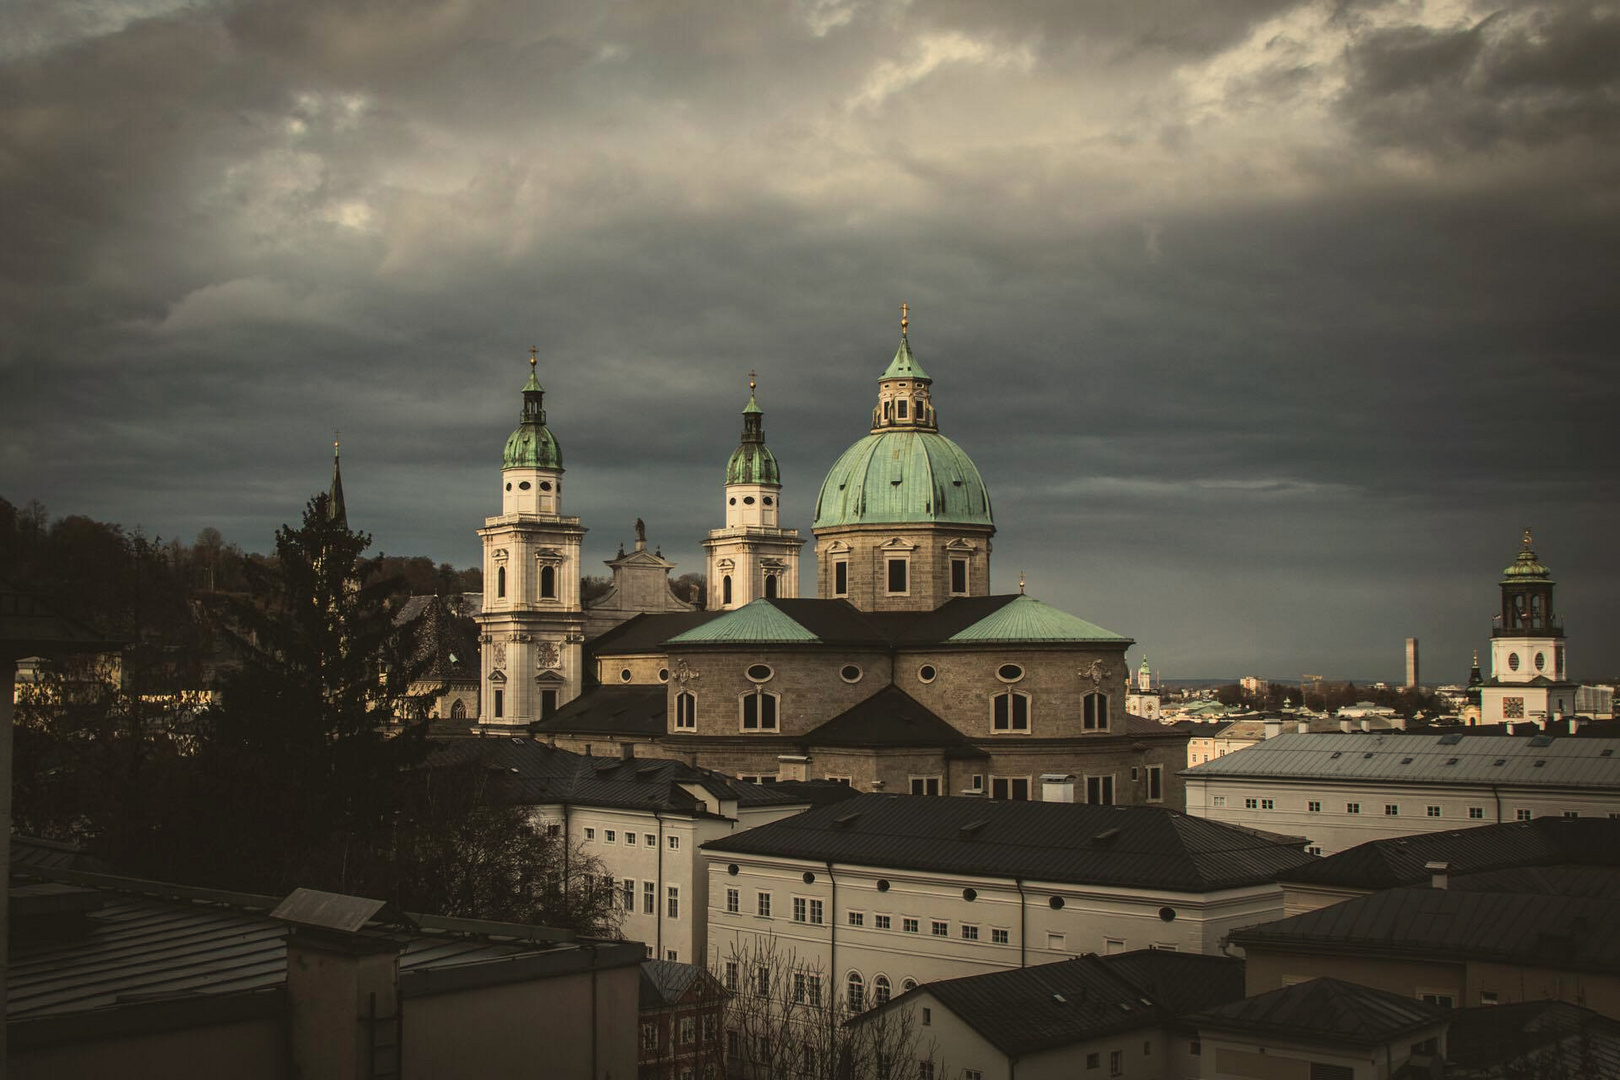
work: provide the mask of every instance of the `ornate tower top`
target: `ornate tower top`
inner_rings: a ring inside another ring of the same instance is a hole
[[[778,463],[766,445],[763,432],[763,412],[756,400],[757,376],[752,370],[749,374],[749,399],[742,413],[743,422],[739,445],[728,460],[725,481],[726,485],[741,484],[781,485]]]
[[[547,427],[544,400],[545,391],[536,378],[537,348],[531,346],[529,358],[530,373],[522,389],[523,403],[520,423],[507,441],[503,456],[503,469],[524,468],[561,469],[563,461],[559,446]]]
[[[909,344],[909,304],[902,304],[901,337],[895,356],[879,379],[879,401],[873,412],[872,433],[890,430],[911,430],[938,431],[937,423],[931,399],[931,378],[914,357]]]

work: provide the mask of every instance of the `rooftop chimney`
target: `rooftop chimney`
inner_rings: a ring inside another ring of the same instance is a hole
[[[1279,719],[1273,719],[1269,718],[1264,721],[1264,735],[1267,740],[1274,738],[1280,735],[1282,730],[1282,721]]]
[[[1308,720],[1299,720],[1297,724],[1297,732],[1300,734],[1306,734],[1310,733],[1310,724]]]
[[[1444,861],[1431,861],[1426,863],[1424,869],[1431,874],[1431,887],[1440,890],[1448,889],[1448,881],[1449,863]]]
[[[1340,731],[1343,733],[1352,733],[1352,721],[1347,718],[1341,718],[1339,722]]]

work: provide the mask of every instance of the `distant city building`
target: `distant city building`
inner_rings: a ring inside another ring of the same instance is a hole
[[[1146,657],[1144,657],[1136,673],[1135,682],[1128,685],[1126,697],[1126,713],[1149,720],[1160,720],[1162,711],[1161,692],[1155,682]]]
[[[1416,689],[1419,685],[1420,676],[1419,667],[1419,642],[1417,638],[1411,637],[1405,641],[1406,675],[1405,686],[1409,689]]]
[[[1227,823],[1309,838],[1314,851],[1332,854],[1371,840],[1546,816],[1607,816],[1620,813],[1620,766],[1612,740],[1544,736],[1389,734],[1285,734],[1186,770],[1187,813]]]

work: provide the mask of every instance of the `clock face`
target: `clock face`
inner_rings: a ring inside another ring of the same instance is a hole
[[[1515,652],[1508,655],[1508,665],[1511,671],[1517,671],[1520,666],[1520,659],[1518,654]]]

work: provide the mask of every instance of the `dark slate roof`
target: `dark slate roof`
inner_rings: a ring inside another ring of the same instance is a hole
[[[860,793],[851,784],[829,780],[778,780],[766,786],[789,795],[797,800],[819,807],[841,802],[857,797]]]
[[[1155,949],[1142,949],[1101,958],[1104,964],[1156,1002],[1178,1015],[1213,1007],[1242,998],[1245,987],[1245,964],[1241,958]]]
[[[1510,963],[1620,972],[1620,901],[1530,893],[1512,893],[1406,887],[1355,898],[1311,912],[1232,932],[1231,941],[1244,948],[1356,950],[1384,955],[1467,957]]]
[[[642,1011],[677,1005],[700,980],[708,985],[698,987],[699,996],[705,996],[717,1001],[727,994],[717,981],[700,967],[691,964],[662,960],[644,960],[640,966],[639,1007]]]
[[[1564,896],[1620,900],[1620,866],[1551,865],[1553,866],[1512,867],[1450,877],[1450,889],[1495,892],[1539,893]]]
[[[10,866],[13,871],[28,868],[65,869],[99,872],[108,872],[113,868],[106,863],[76,846],[55,841],[13,834],[10,839]]]
[[[1552,1001],[1527,1002],[1454,1010],[1448,1030],[1448,1051],[1445,1076],[1450,1080],[1511,1080],[1518,1077],[1546,1075],[1536,1065],[1546,1060],[1564,1066],[1550,1075],[1580,1076],[1584,1080],[1620,1080],[1620,1022],[1577,1005]]]
[[[1166,1022],[1182,1011],[1181,1000],[1197,1000],[1201,1006],[1226,1002],[1241,997],[1243,990],[1243,962],[1235,959],[1166,952],[1144,959],[1144,951],[1107,957],[1091,955],[1065,961],[929,983],[893,1000],[890,1008],[923,994],[931,995],[1005,1054],[1020,1056]],[[1148,988],[1136,976],[1144,974],[1173,992],[1165,997]]]
[[[1330,978],[1319,978],[1225,1004],[1185,1018],[1186,1023],[1204,1030],[1238,1031],[1252,1034],[1315,1039],[1358,1046],[1376,1046],[1415,1031],[1442,1023],[1451,1009],[1406,996]]]
[[[551,715],[530,725],[530,730],[542,734],[549,732],[634,736],[640,738],[665,735],[667,723],[667,690],[663,685],[599,686],[568,702]]]
[[[591,656],[620,655],[634,655],[663,652],[663,643],[670,638],[704,624],[724,614],[724,611],[690,611],[674,613],[645,613],[636,616],[603,633],[589,644],[588,651]]]
[[[890,684],[844,712],[806,733],[802,740],[806,745],[846,747],[956,747],[972,750],[970,740],[958,730],[894,685]],[[974,751],[975,756],[989,756],[980,751]]]
[[[1447,862],[1451,874],[1557,863],[1590,863],[1620,867],[1620,819],[1542,817],[1531,821],[1496,824],[1371,841],[1283,873],[1284,882],[1366,889],[1370,891],[1428,883],[1430,876],[1424,865],[1430,861]]]
[[[520,736],[451,739],[435,744],[426,764],[439,767],[474,765],[488,769],[503,780],[503,796],[508,802],[530,806],[558,803],[702,814],[702,801],[680,785],[697,784],[721,800],[735,799],[739,807],[804,805],[807,801],[769,786],[741,782],[711,770],[694,767],[673,759],[591,757],[556,748]]]
[[[993,800],[978,798],[870,794],[708,842],[704,849],[899,869],[1191,892],[1231,888],[1274,880],[1278,873],[1310,858],[1299,847],[1164,808]]]
[[[192,999],[274,990],[285,983],[287,924],[269,916],[280,900],[173,887],[109,877],[80,874],[75,880],[101,879],[99,885],[79,887],[96,900],[73,935],[27,934],[14,939],[7,975],[7,1017],[15,1037],[20,1022],[105,1010],[160,996],[186,995]],[[402,946],[400,969],[404,984],[435,969],[465,966],[557,950],[556,943],[435,928],[454,922],[420,917],[421,930],[389,929]],[[40,870],[36,874],[61,876],[69,872]]]

